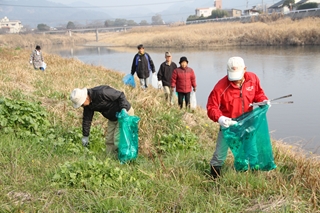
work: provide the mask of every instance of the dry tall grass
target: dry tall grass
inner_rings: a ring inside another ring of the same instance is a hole
[[[53,120],[59,121],[66,129],[75,126],[81,126],[82,110],[77,110],[73,109],[69,100],[69,93],[76,87],[92,87],[101,84],[108,84],[116,88],[125,92],[126,96],[135,108],[135,113],[141,117],[141,121],[139,127],[139,143],[143,154],[148,155],[157,142],[153,141],[158,129],[165,125],[165,121],[158,123],[154,121],[153,116],[172,110],[162,102],[162,93],[155,89],[151,89],[145,92],[138,88],[134,89],[124,86],[121,81],[123,74],[111,71],[101,67],[96,67],[84,64],[79,61],[72,59],[64,59],[55,55],[45,55],[46,60],[48,67],[45,72],[34,70],[28,62],[29,52],[25,50],[18,50],[0,49],[0,96],[18,99],[20,98],[19,94],[23,94],[24,98],[41,102],[53,116]],[[279,169],[266,173],[263,172],[258,174],[262,178],[266,178],[273,185],[264,185],[254,187],[251,185],[236,186],[237,173],[230,174],[230,179],[226,178],[222,179],[219,186],[224,187],[231,184],[235,184],[236,190],[232,192],[239,194],[238,196],[249,198],[262,195],[264,190],[271,188],[275,193],[273,198],[267,199],[263,199],[262,204],[259,199],[249,212],[259,209],[263,209],[267,212],[273,209],[280,209],[286,206],[286,203],[292,203],[299,213],[299,204],[305,202],[310,204],[310,212],[319,212],[320,202],[320,161],[316,157],[307,158],[301,154],[294,151],[278,142],[274,142],[274,156]],[[199,109],[193,114],[185,114],[184,121],[192,131],[199,136],[199,144],[206,150],[214,150],[214,146],[213,142],[216,138],[216,134],[218,130],[218,125],[214,124],[208,119],[204,110]],[[101,124],[104,128],[107,120],[98,115],[94,121],[93,125]],[[232,157],[228,157],[226,164],[232,164]],[[174,131],[179,131],[181,127],[177,127]]]
[[[151,47],[207,47],[224,46],[247,45],[256,45],[260,46],[273,45],[320,45],[320,18],[307,18],[300,20],[293,21],[290,19],[281,19],[277,21],[268,23],[258,22],[244,24],[242,23],[232,23],[228,22],[222,23],[210,23],[171,27],[162,27],[136,28],[126,32],[108,34],[106,38],[101,39],[100,42],[110,43],[115,45],[124,46],[130,46],[134,47],[138,44],[142,43],[146,46]]]
[[[19,47],[22,48],[33,48],[37,45],[43,46],[58,45],[63,45],[70,44],[72,45],[78,43],[85,43],[86,39],[81,36],[81,34],[72,34],[72,37],[66,34],[65,35],[43,34],[25,34],[27,35],[21,34],[2,34],[4,35],[0,35],[0,47],[15,48]]]

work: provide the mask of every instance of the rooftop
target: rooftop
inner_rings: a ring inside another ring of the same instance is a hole
[[[282,7],[284,2],[286,1],[284,0],[282,0],[269,7],[270,8],[278,8]]]

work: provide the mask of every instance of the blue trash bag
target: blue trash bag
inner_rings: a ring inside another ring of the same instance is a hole
[[[136,85],[135,84],[134,76],[130,74],[127,74],[122,80],[125,85],[128,85],[134,88],[135,88]]]
[[[261,106],[254,109],[253,111],[245,113],[234,120],[238,122],[237,124],[223,130],[222,128],[223,138],[227,143],[231,150],[234,156],[234,166],[237,171],[258,170],[267,171],[272,170],[276,168],[273,155],[267,120],[266,113],[269,107],[267,106]]]
[[[118,147],[118,157],[121,163],[126,163],[126,162],[137,158],[138,152],[138,124],[140,120],[141,119],[137,116],[132,116],[128,115],[126,111],[122,110],[121,112],[116,114],[117,119],[118,117],[120,135]]]

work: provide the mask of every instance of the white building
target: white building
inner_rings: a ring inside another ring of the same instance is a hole
[[[286,14],[286,13],[290,12],[290,8],[287,6],[282,5],[285,3],[285,0],[282,0],[269,7],[268,8],[268,12],[271,13],[275,12],[282,13]]]
[[[10,33],[19,33],[23,27],[23,24],[22,26],[21,21],[15,20],[11,20],[11,21],[6,17],[4,17],[4,18],[0,20],[0,30],[3,31]]]
[[[212,13],[212,11],[216,9],[215,7],[210,7],[206,8],[197,8],[195,11],[195,15],[199,17],[201,16],[206,17],[210,16]]]

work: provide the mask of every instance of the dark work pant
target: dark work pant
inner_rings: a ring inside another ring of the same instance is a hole
[[[183,99],[185,99],[186,104],[186,108],[190,108],[190,92],[188,93],[182,93],[178,92],[178,103],[181,109],[183,106]]]

